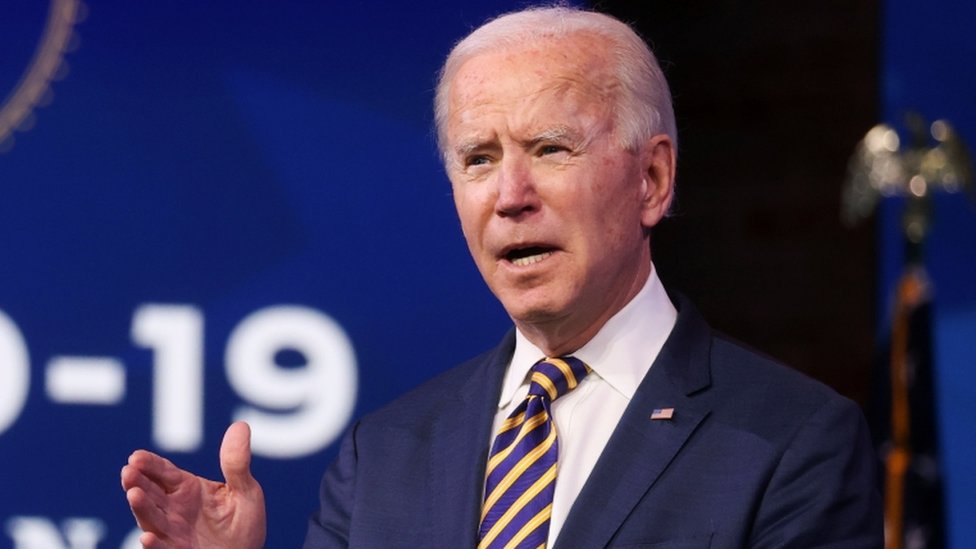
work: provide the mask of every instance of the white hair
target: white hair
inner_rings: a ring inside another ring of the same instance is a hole
[[[615,127],[622,146],[635,152],[653,136],[662,133],[669,135],[676,148],[677,139],[674,115],[668,84],[653,53],[641,37],[626,24],[608,15],[564,6],[533,8],[501,15],[476,29],[456,44],[442,67],[437,84],[434,108],[435,122],[439,147],[446,163],[446,121],[448,114],[448,99],[452,82],[461,66],[469,59],[490,50],[525,47],[543,41],[565,38],[575,34],[597,35],[608,44],[610,72],[622,91],[614,100]]]

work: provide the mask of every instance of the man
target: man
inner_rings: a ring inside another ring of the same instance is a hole
[[[666,215],[674,192],[676,137],[668,87],[648,46],[624,24],[603,15],[566,8],[542,8],[505,15],[476,30],[455,47],[443,68],[435,106],[439,142],[465,238],[480,272],[515,323],[515,330],[495,349],[444,374],[356,424],[345,439],[338,458],[322,480],[320,510],[311,518],[306,548],[481,547],[880,547],[881,517],[870,446],[859,410],[830,390],[714,334],[684,297],[666,294],[651,263],[650,230]],[[229,429],[220,453],[226,485],[200,479],[147,452],[135,452],[121,474],[145,547],[261,547],[265,535],[261,489],[249,472],[248,427],[237,423]]]

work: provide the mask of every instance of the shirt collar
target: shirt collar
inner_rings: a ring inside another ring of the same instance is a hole
[[[589,342],[572,354],[590,366],[596,376],[602,379],[627,399],[631,399],[656,358],[675,323],[677,314],[652,264],[651,272],[643,287],[632,300],[613,316]],[[546,355],[527,339],[520,330],[516,330],[516,340],[515,349],[504,379],[498,405],[502,409],[510,404],[526,381],[530,369],[537,361]]]

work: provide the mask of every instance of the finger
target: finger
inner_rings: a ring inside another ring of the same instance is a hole
[[[128,464],[136,469],[153,482],[159,485],[165,492],[171,492],[175,490],[192,475],[175,466],[172,462],[154,453],[143,450],[137,450],[128,458]]]
[[[156,503],[151,500],[141,488],[135,487],[126,491],[126,498],[138,525],[141,530],[159,535],[158,534],[165,532],[168,527],[168,519],[165,513]]]
[[[169,545],[167,544],[152,532],[145,532],[140,535],[139,540],[144,549],[168,549]]]
[[[120,476],[123,490],[127,491],[133,488],[139,488],[145,492],[151,500],[160,505],[167,495],[163,488],[144,475],[139,469],[131,465],[127,465],[122,468]]]
[[[247,491],[257,483],[250,472],[251,453],[250,448],[250,428],[246,422],[235,422],[226,431],[220,449],[220,464],[226,483],[231,490]]]

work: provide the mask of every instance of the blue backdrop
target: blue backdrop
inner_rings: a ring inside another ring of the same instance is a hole
[[[934,203],[934,221],[926,250],[926,263],[934,288],[933,329],[935,375],[942,450],[941,457],[946,499],[948,540],[951,548],[976,548],[976,471],[973,466],[976,461],[976,370],[973,366],[976,355],[976,203],[963,195],[936,195]],[[943,117],[952,123],[972,150],[976,145],[976,72],[976,40],[971,31],[976,21],[976,3],[959,0],[937,0],[923,5],[905,0],[887,0],[884,12],[884,40],[882,67],[883,113],[889,123],[900,124],[905,111],[914,110],[931,121]],[[883,203],[880,219],[881,303],[888,306],[903,259],[899,227],[903,203],[899,199]]]
[[[224,427],[241,413],[251,414],[263,448],[253,467],[266,488],[270,519],[268,547],[299,547],[308,515],[316,508],[319,477],[334,454],[333,439],[352,417],[377,407],[436,373],[498,342],[509,323],[485,287],[466,251],[432,138],[430,107],[436,70],[453,41],[514,1],[462,6],[455,2],[97,2],[12,0],[0,10],[0,260],[0,547],[117,548],[135,527],[118,482],[118,471],[133,448],[147,447],[211,478],[219,477],[217,450]]]

